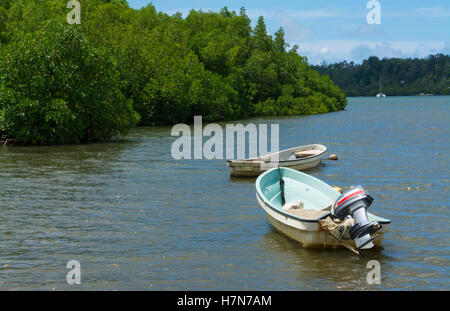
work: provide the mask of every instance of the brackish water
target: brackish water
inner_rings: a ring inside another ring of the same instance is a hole
[[[360,258],[345,250],[322,250],[304,249],[272,228],[255,198],[254,179],[231,179],[224,160],[172,160],[170,149],[175,138],[170,136],[171,127],[136,128],[124,140],[101,144],[45,147],[0,147],[0,289],[83,290],[330,290],[427,290],[450,289],[450,211],[450,96],[424,97],[350,98],[346,111],[303,117],[252,119],[243,122],[280,124],[280,149],[311,143],[325,143],[329,153],[338,153],[339,161],[324,160],[321,166],[307,172],[329,183],[345,187],[361,183],[375,199],[370,211],[392,220],[391,231],[385,235],[384,250],[365,252]],[[74,259],[81,263],[81,285],[66,285],[67,262]],[[367,284],[367,262],[373,258],[381,263],[381,285]]]

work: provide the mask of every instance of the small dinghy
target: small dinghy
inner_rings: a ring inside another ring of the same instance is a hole
[[[260,175],[256,181],[256,188],[257,200],[266,213],[269,221],[275,228],[289,237],[301,243],[303,247],[335,248],[343,246],[348,248],[357,253],[357,249],[365,249],[381,246],[384,234],[389,228],[390,220],[379,217],[366,211],[374,199],[360,186],[353,187],[342,193],[320,180],[307,174],[287,168],[273,168]]]
[[[247,177],[257,176],[271,168],[278,167],[289,167],[298,170],[303,170],[315,167],[319,165],[327,149],[324,145],[318,144],[312,144],[310,145],[300,146],[255,158],[251,158],[243,160],[228,160],[227,163],[230,169],[230,175],[233,176],[249,176]],[[274,161],[275,158],[279,161]]]

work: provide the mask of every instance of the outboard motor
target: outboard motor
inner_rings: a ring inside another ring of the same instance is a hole
[[[331,213],[338,218],[342,220],[348,217],[354,217],[355,223],[349,231],[350,236],[355,242],[358,249],[368,249],[374,246],[372,242],[373,238],[369,236],[377,231],[382,227],[379,223],[374,221],[370,222],[368,221],[366,209],[373,203],[373,198],[364,190],[362,186],[355,186],[344,192],[338,197],[331,210]]]

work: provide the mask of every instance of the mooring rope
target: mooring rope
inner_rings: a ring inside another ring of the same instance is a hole
[[[319,222],[321,229],[325,231],[338,241],[339,243],[354,253],[360,255],[359,251],[342,239],[334,234],[335,230],[339,231],[339,228],[344,227],[349,225],[350,221],[351,220],[346,220],[340,223],[337,223],[334,221],[329,217],[325,218],[327,219],[323,219],[319,221]],[[326,236],[325,234],[324,240],[324,244],[325,246]]]

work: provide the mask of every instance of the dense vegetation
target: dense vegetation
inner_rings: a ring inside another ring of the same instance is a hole
[[[317,66],[312,67],[320,73],[329,75],[331,79],[345,92],[347,96],[375,96],[379,91],[379,83],[380,75],[382,78],[382,92],[388,95],[417,95],[421,93],[427,94],[446,95],[450,95],[450,56],[439,54],[437,55],[432,55],[424,59],[402,59],[396,58],[379,60],[377,57],[371,57],[360,64],[344,62],[333,64]]]
[[[159,12],[151,5],[139,10],[131,9],[125,0],[81,0],[81,24],[69,25],[66,21],[68,0],[0,0],[0,138],[13,138],[16,143],[53,144],[103,141],[118,133],[125,133],[136,124],[150,125],[192,122],[194,115],[202,115],[205,121],[229,120],[264,115],[294,115],[319,113],[344,109],[346,102],[345,94],[326,76],[321,76],[308,65],[306,59],[298,54],[296,45],[289,50],[282,28],[272,36],[268,34],[262,16],[253,30],[244,8],[238,13],[223,9],[218,13],[193,11],[184,19],[179,13],[172,16]]]

